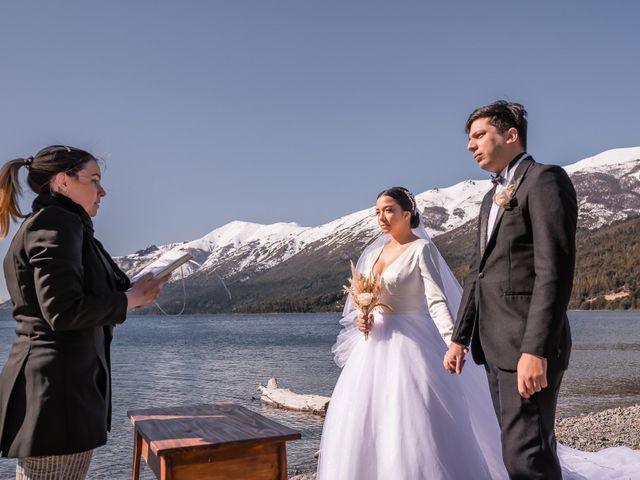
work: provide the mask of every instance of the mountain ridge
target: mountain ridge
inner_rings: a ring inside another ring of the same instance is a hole
[[[192,264],[185,270],[185,280],[188,290],[187,311],[202,313],[224,311],[299,311],[339,309],[342,300],[340,287],[348,275],[348,260],[355,260],[365,245],[379,234],[372,207],[351,213],[319,226],[305,227],[292,222],[282,222],[266,225],[236,220],[213,230],[199,239],[164,247],[145,253],[147,249],[116,259],[129,274],[136,274],[143,270],[144,265],[170,252],[190,251],[199,265]],[[583,235],[640,216],[640,146],[606,151],[564,167],[571,177],[577,191],[580,208],[579,227]],[[430,189],[415,196],[426,227],[460,279],[463,273],[462,263],[471,251],[476,219],[482,198],[491,187],[490,180],[466,180],[448,187]],[[162,295],[169,305],[182,303],[182,288],[175,287],[181,277],[178,273]],[[226,286],[233,296],[229,301]]]

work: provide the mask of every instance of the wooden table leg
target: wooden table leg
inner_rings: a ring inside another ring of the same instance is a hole
[[[134,450],[133,454],[132,475],[132,480],[139,480],[140,472],[140,468],[142,445],[142,436],[134,425]]]
[[[280,467],[279,480],[287,480],[287,465],[286,446],[283,442],[279,447]]]
[[[172,465],[171,460],[164,456],[160,456],[160,480],[173,480],[173,474]]]

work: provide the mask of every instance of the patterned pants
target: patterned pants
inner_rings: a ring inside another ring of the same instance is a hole
[[[16,480],[85,480],[87,475],[92,456],[93,450],[67,455],[28,457],[19,458],[17,463],[16,472]]]

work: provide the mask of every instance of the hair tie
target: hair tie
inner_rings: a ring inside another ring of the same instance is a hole
[[[30,156],[25,159],[24,160],[23,165],[27,167],[28,168],[30,168],[34,158],[33,156]]]

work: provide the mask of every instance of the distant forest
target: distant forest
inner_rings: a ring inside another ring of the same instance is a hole
[[[609,225],[593,231],[582,229],[577,232],[577,258],[573,292],[570,303],[570,309],[640,309],[640,216]],[[449,262],[457,277],[461,279],[468,267],[473,241],[472,230],[456,232],[438,237],[435,241]]]
[[[593,232],[580,232],[578,236],[576,275],[571,303],[571,308],[582,309],[640,309],[640,218],[633,218]]]

